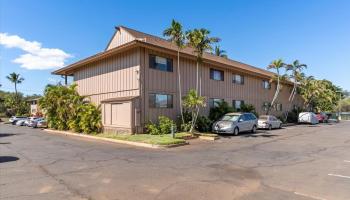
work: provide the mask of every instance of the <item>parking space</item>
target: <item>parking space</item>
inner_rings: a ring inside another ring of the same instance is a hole
[[[0,128],[0,151],[1,155],[0,170],[0,199],[7,199],[246,199],[308,199],[347,200],[350,196],[350,122],[342,122],[338,124],[301,125],[272,130],[260,130],[255,134],[248,133],[237,136],[226,136],[216,141],[190,140],[190,145],[164,150],[147,149],[119,144],[115,144],[46,133],[41,130],[2,124]]]

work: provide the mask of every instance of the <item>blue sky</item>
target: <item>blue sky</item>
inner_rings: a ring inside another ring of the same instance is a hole
[[[350,90],[350,11],[350,1],[344,0],[279,0],[251,0],[221,1],[209,4],[205,0],[201,3],[185,1],[143,1],[131,1],[83,0],[79,1],[63,0],[58,1],[48,0],[0,0],[0,32],[10,39],[16,36],[26,42],[24,45],[32,45],[34,41],[38,41],[31,51],[17,43],[11,49],[0,41],[0,81],[2,90],[13,91],[13,86],[6,80],[5,76],[12,72],[20,73],[26,79],[18,89],[26,94],[41,93],[46,84],[62,80],[59,76],[54,76],[50,74],[57,66],[66,65],[104,50],[105,47],[114,31],[114,26],[123,25],[148,33],[160,36],[162,32],[170,23],[171,19],[175,18],[181,22],[186,29],[203,27],[211,30],[212,35],[222,38],[221,47],[227,51],[230,58],[259,67],[264,69],[273,59],[282,58],[288,63],[298,59],[309,66],[305,73],[321,79],[328,79],[345,89]],[[44,53],[50,54],[51,64],[40,62]],[[47,68],[44,70],[38,68]]]

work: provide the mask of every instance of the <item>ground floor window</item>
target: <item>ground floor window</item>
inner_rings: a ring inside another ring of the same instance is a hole
[[[235,109],[237,111],[241,111],[241,108],[243,104],[244,106],[244,101],[242,100],[233,100],[232,105]]]
[[[173,95],[167,94],[166,94],[153,93],[149,94],[149,106],[152,108],[172,108],[173,106]]]
[[[209,107],[212,108],[220,106],[219,105],[220,102],[221,104],[224,100],[225,99],[214,98],[210,98],[209,101]]]
[[[276,106],[276,111],[282,111],[282,104],[281,103],[277,103]]]
[[[264,111],[267,111],[271,105],[269,102],[264,102],[262,107]]]

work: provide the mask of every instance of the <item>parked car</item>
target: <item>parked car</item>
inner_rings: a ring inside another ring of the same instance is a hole
[[[38,117],[30,119],[27,126],[32,127],[36,125],[37,121],[42,120],[40,119],[44,119],[40,117]]]
[[[282,126],[282,121],[276,118],[275,116],[271,115],[260,115],[258,121],[258,128],[263,129],[268,129],[270,130],[274,128],[281,128]]]
[[[315,113],[311,112],[301,112],[300,114],[299,112],[298,121],[300,123],[305,123],[314,124],[318,124],[319,122],[319,120],[317,118]]]
[[[323,112],[319,112],[321,113],[316,113],[316,116],[319,121],[320,122],[324,123],[328,123],[328,118],[329,118],[327,114]]]
[[[38,119],[38,117],[28,117],[25,121],[24,125],[27,126],[29,126],[30,121],[33,120]]]
[[[13,125],[15,125],[17,121],[21,119],[25,119],[27,117],[21,116],[12,116],[9,120],[9,122]]]
[[[47,122],[44,118],[40,118],[36,120],[33,120],[33,124],[32,125],[33,128],[47,128]]]
[[[22,119],[18,119],[15,123],[15,125],[22,126],[24,126],[27,119],[28,118],[24,118]]]
[[[212,128],[213,132],[218,133],[222,133],[238,135],[240,132],[249,131],[255,133],[258,127],[257,120],[256,116],[252,113],[227,113],[219,120],[214,123]]]

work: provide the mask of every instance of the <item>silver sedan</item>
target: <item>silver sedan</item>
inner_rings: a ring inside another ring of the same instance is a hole
[[[276,118],[275,116],[271,115],[261,115],[263,116],[259,116],[258,123],[258,128],[263,129],[268,129],[270,130],[274,128],[281,128],[282,126],[282,121]]]

